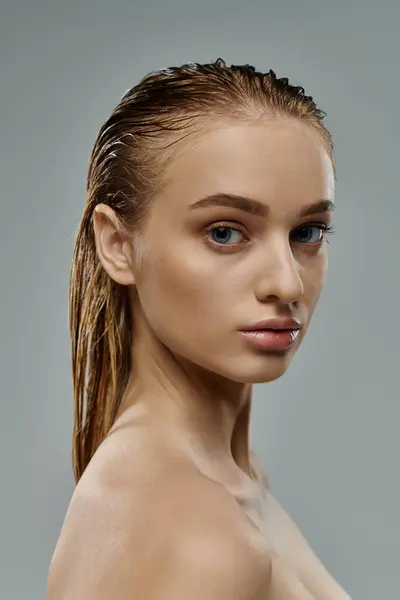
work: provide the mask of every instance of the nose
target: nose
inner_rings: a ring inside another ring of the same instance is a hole
[[[283,304],[291,304],[296,302],[303,296],[304,290],[303,282],[300,273],[300,266],[293,255],[290,245],[285,245],[281,244],[279,248],[269,248],[267,261],[264,260],[262,271],[256,290],[256,296],[259,301],[264,302],[271,300],[277,300]]]

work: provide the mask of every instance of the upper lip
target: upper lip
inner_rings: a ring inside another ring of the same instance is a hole
[[[257,322],[250,325],[242,328],[241,330],[246,331],[250,331],[267,329],[276,330],[297,330],[301,328],[301,323],[297,319],[291,318],[268,318]]]

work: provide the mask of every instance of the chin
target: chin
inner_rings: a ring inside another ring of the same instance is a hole
[[[293,352],[289,352],[283,353],[271,353],[265,354],[259,357],[250,357],[242,358],[233,364],[228,365],[229,373],[225,367],[223,375],[228,378],[239,383],[257,384],[273,382],[282,377],[286,372],[290,364],[293,357]]]
[[[275,381],[282,377],[287,371],[288,365],[283,365],[279,366],[277,365],[274,369],[271,364],[270,368],[266,368],[255,370],[255,369],[247,374],[243,374],[242,383],[249,383],[254,384],[269,383]]]

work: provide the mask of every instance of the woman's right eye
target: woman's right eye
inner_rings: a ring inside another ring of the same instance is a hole
[[[244,235],[240,230],[231,226],[226,226],[219,225],[213,227],[206,233],[211,234],[211,238],[214,243],[221,245],[234,245],[240,242],[240,236]]]
[[[234,238],[240,238],[240,231],[231,227],[219,226],[215,227],[209,231],[214,242],[218,244],[236,243],[240,240]]]

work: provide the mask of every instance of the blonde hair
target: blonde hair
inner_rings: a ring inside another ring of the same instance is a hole
[[[135,247],[140,250],[139,235],[155,189],[160,189],[163,170],[173,154],[174,143],[202,127],[205,118],[222,117],[247,119],[267,114],[280,118],[293,118],[307,124],[319,133],[333,163],[333,147],[331,137],[323,122],[325,115],[301,86],[290,85],[287,78],[277,78],[274,72],[260,73],[252,65],[228,66],[221,58],[210,64],[191,63],[150,73],[126,93],[99,131],[92,151],[88,173],[86,202],[77,233],[71,269],[69,299],[74,399],[73,466],[75,481],[79,480],[97,448],[110,431],[127,386],[131,372],[131,346],[133,322],[130,305],[128,288],[113,281],[102,267],[97,257],[92,219],[94,208],[101,203],[110,206],[115,212],[122,228],[132,235]]]

